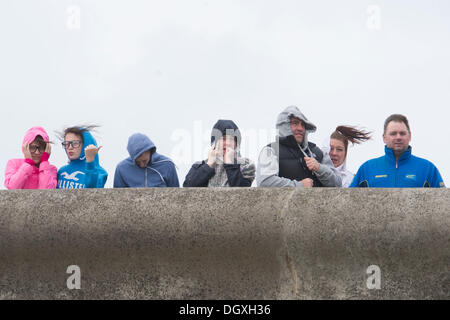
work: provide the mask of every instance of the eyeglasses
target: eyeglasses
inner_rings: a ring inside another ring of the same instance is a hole
[[[31,153],[34,153],[39,150],[40,154],[41,153],[45,150],[45,146],[39,145],[40,146],[34,145],[29,145],[29,149]]]
[[[62,142],[62,146],[65,150],[66,149],[71,145],[74,149],[75,148],[81,147],[80,146],[82,142],[83,141],[78,140],[75,140],[71,141],[66,141]]]

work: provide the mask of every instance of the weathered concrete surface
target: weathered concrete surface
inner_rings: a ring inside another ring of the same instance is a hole
[[[0,192],[0,298],[7,299],[356,299],[449,299],[450,270],[450,192],[446,189],[312,189],[308,190],[255,188],[235,189],[191,189],[22,190]],[[66,285],[68,265],[78,265],[81,269],[81,290],[69,290]],[[366,268],[377,264],[381,270],[381,289],[368,290]]]

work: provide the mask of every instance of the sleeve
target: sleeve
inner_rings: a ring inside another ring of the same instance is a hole
[[[250,187],[252,183],[252,181],[244,177],[241,171],[241,165],[239,164],[224,164],[224,167],[227,175],[229,187]]]
[[[86,162],[86,168],[85,187],[88,188],[104,188],[107,178],[107,172],[100,167],[96,166],[94,161],[92,162]]]
[[[363,175],[364,169],[364,165],[362,165],[358,170],[351,183],[349,187],[350,188],[363,187],[365,186],[361,183],[365,180],[364,177],[364,173]]]
[[[169,162],[169,168],[167,180],[167,187],[174,187],[178,188],[179,186],[179,181],[175,165],[171,162]]]
[[[55,189],[57,185],[57,169],[54,165],[50,165],[48,161],[44,161],[40,163],[39,170],[39,189]]]
[[[215,174],[215,169],[210,167],[205,161],[193,164],[187,175],[183,184],[183,187],[207,187],[209,181]]]
[[[123,188],[128,187],[128,186],[123,179],[123,178],[120,172],[120,169],[119,164],[116,168],[115,172],[114,177],[113,187],[116,188]]]
[[[430,180],[430,186],[433,188],[445,188],[445,185],[443,180],[438,169],[432,164],[431,163],[432,167],[431,174],[429,178]]]
[[[5,174],[5,180],[4,184],[7,189],[22,189],[25,183],[33,171],[33,166],[25,161],[21,163],[18,168],[14,160],[9,160],[6,167]]]
[[[319,171],[315,173],[320,182],[326,187],[341,187],[342,185],[342,179],[338,172],[338,171],[334,166],[331,160],[331,159],[327,153],[324,153],[320,167]]]
[[[303,184],[299,181],[293,180],[278,176],[279,170],[279,166],[278,159],[273,148],[267,146],[262,149],[259,156],[256,174],[257,187],[295,187],[302,188]]]

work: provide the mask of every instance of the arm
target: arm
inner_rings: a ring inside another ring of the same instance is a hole
[[[363,166],[361,166],[358,170],[351,183],[349,187],[350,188],[362,187],[363,185],[360,186],[361,182],[364,180],[363,175]]]
[[[39,166],[39,189],[55,189],[57,184],[57,170],[55,166],[49,164],[48,160],[49,156],[48,152],[44,152],[42,156],[40,165]]]
[[[208,185],[208,181],[215,175],[215,169],[211,167],[203,161],[202,163],[194,163],[187,175],[183,184],[183,187],[205,187]]]
[[[123,179],[123,178],[120,172],[119,165],[116,168],[115,172],[114,179],[113,187],[116,188],[123,188],[128,187],[128,186]]]
[[[97,167],[95,166],[95,162],[86,162],[86,168],[85,187],[88,188],[103,188],[106,182],[107,178],[107,173],[101,167]]]
[[[258,164],[256,172],[257,187],[296,187],[301,188],[304,186],[300,181],[292,180],[278,176],[279,170],[279,166],[278,159],[273,148],[267,146],[262,149],[258,159]]]
[[[34,170],[33,165],[35,164],[31,164],[32,160],[30,159],[26,159],[30,161],[23,161],[18,168],[14,160],[8,161],[5,172],[5,180],[4,184],[7,189],[22,189],[25,183]]]
[[[328,154],[324,153],[321,164],[320,165],[319,171],[316,172],[316,175],[320,182],[326,187],[341,187],[342,185],[342,179],[338,172],[334,166]]]
[[[179,181],[175,165],[171,162],[169,162],[169,168],[167,180],[167,187],[179,187]]]
[[[430,179],[430,184],[432,188],[445,188],[445,185],[438,169],[432,164],[431,165],[432,167]]]

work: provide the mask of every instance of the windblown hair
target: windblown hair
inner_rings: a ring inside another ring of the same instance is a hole
[[[83,132],[88,131],[93,132],[91,131],[96,131],[94,130],[100,126],[97,125],[85,125],[81,126],[75,126],[66,128],[61,132],[57,132],[58,138],[62,141],[64,141],[67,134],[72,133],[80,137],[81,140],[84,144],[83,133]]]
[[[349,126],[338,126],[335,131],[331,134],[330,138],[338,140],[344,142],[345,152],[346,154],[347,152],[349,141],[353,144],[359,144],[370,139],[371,139],[371,132],[367,132],[363,130],[356,129],[355,127]]]

